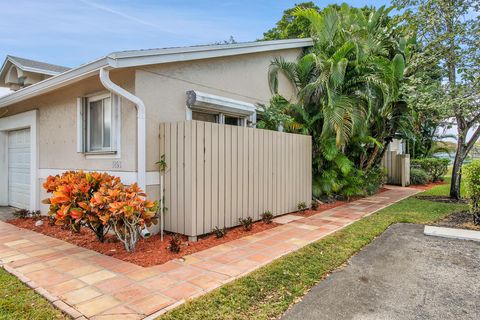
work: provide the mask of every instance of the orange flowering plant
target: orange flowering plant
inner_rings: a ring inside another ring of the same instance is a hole
[[[78,231],[81,226],[85,226],[91,229],[102,243],[111,228],[129,251],[133,251],[139,235],[139,229],[156,222],[157,202],[146,201],[146,195],[140,190],[136,184],[129,186],[122,184],[119,178],[103,173],[94,172],[88,173],[81,171],[68,171],[61,175],[50,176],[44,184],[45,190],[53,195],[49,198],[42,201],[50,205],[49,215],[54,217],[56,224],[71,228],[74,231]]]

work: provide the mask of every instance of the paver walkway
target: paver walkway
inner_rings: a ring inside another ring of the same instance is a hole
[[[368,215],[418,192],[416,189],[392,187],[391,189],[377,195],[352,202],[306,218],[290,214],[276,219],[280,226],[217,246],[161,265],[145,268],[126,262],[31,231],[19,228],[0,221],[0,261],[5,269],[33,288],[75,319],[130,319],[153,318],[181,304],[187,299],[199,296],[258,268],[281,256],[296,250]]]

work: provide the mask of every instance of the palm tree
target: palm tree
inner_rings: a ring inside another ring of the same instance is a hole
[[[350,174],[355,162],[358,169],[369,170],[380,162],[383,151],[391,138],[405,126],[407,110],[400,93],[408,51],[407,41],[398,36],[399,31],[391,24],[388,14],[392,9],[362,10],[343,5],[339,7],[328,7],[320,13],[312,9],[297,9],[295,14],[310,20],[314,45],[312,49],[294,63],[280,58],[272,60],[269,72],[270,88],[274,94],[278,94],[278,76],[280,72],[296,87],[298,100],[289,112],[296,120],[304,126],[304,131],[313,137],[314,179],[326,185],[325,181],[335,179],[340,180],[338,172],[345,178]],[[331,152],[332,138],[337,151]],[[337,172],[325,172],[325,166]],[[339,189],[331,183],[329,189]],[[339,165],[331,167],[332,162]],[[364,152],[357,152],[363,148]]]

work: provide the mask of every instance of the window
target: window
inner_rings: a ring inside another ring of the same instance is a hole
[[[112,149],[111,133],[112,125],[112,116],[111,97],[104,97],[106,98],[88,99],[87,116],[88,134],[87,151],[111,151]]]
[[[192,120],[196,120],[200,121],[216,123],[217,121],[218,116],[217,116],[214,114],[204,113],[196,111],[192,111]]]
[[[79,152],[88,153],[115,153],[119,151],[120,124],[119,117],[119,100],[117,96],[113,96],[109,94],[104,94],[83,98],[79,98],[79,115],[79,127],[78,131],[79,137]]]

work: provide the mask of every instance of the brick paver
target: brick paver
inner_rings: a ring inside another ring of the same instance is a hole
[[[139,319],[146,318],[151,319],[187,300],[201,295],[250,272],[282,256],[298,249],[346,226],[378,210],[419,192],[411,188],[390,187],[388,191],[307,217],[287,215],[274,219],[280,226],[171,261],[161,265],[145,268],[126,262],[40,234],[5,223],[0,221],[0,262],[4,268],[51,301],[74,318],[79,319],[83,316],[90,319]]]

